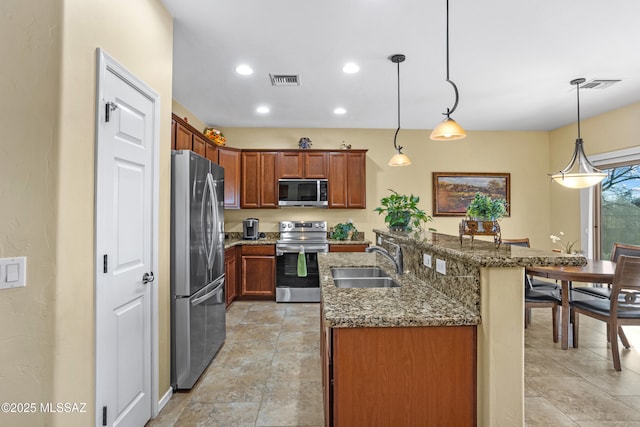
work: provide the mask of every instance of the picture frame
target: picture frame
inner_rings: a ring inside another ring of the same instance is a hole
[[[453,216],[464,217],[468,207],[476,192],[488,195],[493,198],[501,198],[507,200],[507,216],[511,215],[510,194],[510,173],[484,173],[462,172],[432,172],[433,216]]]

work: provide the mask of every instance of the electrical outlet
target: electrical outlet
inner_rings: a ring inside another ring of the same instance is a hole
[[[430,254],[423,254],[423,263],[426,267],[431,268],[432,268],[432,258]]]
[[[445,260],[437,259],[436,260],[436,271],[441,274],[446,275],[446,264]]]

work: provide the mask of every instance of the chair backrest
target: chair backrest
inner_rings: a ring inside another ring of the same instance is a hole
[[[529,238],[520,238],[516,239],[501,239],[501,243],[508,245],[526,247],[530,247],[530,243]],[[525,288],[531,290],[533,287],[530,278],[525,274],[524,280],[524,284]]]
[[[616,264],[616,268],[613,281],[611,297],[611,310],[612,316],[617,317],[617,313],[624,310],[632,310],[636,311],[640,309],[640,257],[636,257],[624,255],[620,255]]]
[[[529,238],[522,238],[518,239],[501,239],[502,243],[504,244],[517,246],[530,247],[530,245]]]
[[[617,262],[619,256],[622,255],[632,256],[636,257],[640,257],[640,246],[633,245],[615,242],[612,249],[611,256],[611,261]]]

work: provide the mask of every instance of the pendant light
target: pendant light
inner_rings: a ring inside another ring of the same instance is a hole
[[[576,141],[573,155],[569,163],[563,170],[551,175],[552,180],[566,187],[575,189],[586,188],[600,183],[607,175],[594,166],[588,159],[584,152],[583,145],[583,141],[580,135],[580,112],[579,85],[585,82],[585,78],[577,78],[569,83],[576,86],[577,102],[577,119],[578,137]]]
[[[388,165],[393,167],[402,166],[407,166],[411,164],[411,160],[406,155],[402,153],[402,146],[398,146],[396,142],[397,136],[400,129],[400,63],[405,61],[406,58],[405,55],[397,54],[390,57],[391,62],[397,64],[397,87],[398,85],[397,94],[398,100],[397,104],[398,124],[394,137],[394,148],[398,151],[389,161]]]
[[[451,109],[447,108],[447,112],[442,114],[446,116],[444,121],[439,124],[432,132],[430,136],[431,140],[446,141],[462,139],[467,136],[465,130],[454,120],[450,116],[454,112],[457,107],[459,99],[459,93],[456,85],[449,77],[449,0],[447,0],[446,3],[446,81],[450,83],[453,87],[455,95],[455,103]]]

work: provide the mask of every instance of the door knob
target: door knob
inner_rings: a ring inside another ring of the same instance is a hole
[[[154,281],[155,278],[153,272],[149,272],[151,273],[144,273],[143,277],[142,278],[142,283],[145,284],[149,283]]]

